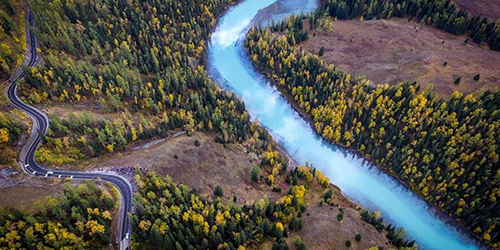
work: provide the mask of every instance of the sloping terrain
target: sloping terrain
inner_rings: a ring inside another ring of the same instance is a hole
[[[500,0],[472,0],[474,1],[468,0],[453,0],[454,3],[459,7],[469,11],[471,14],[476,15],[482,15],[482,16],[496,20],[500,18]]]
[[[376,84],[383,83],[395,84],[401,81],[416,82],[424,88],[432,83],[435,91],[446,96],[455,91],[470,93],[485,87],[489,89],[500,86],[500,72],[496,63],[500,60],[500,52],[491,50],[486,47],[472,43],[464,44],[465,36],[456,36],[429,26],[423,26],[415,22],[409,22],[405,19],[392,19],[390,20],[371,20],[367,21],[347,20],[332,21],[332,31],[317,28],[314,32],[316,34],[298,45],[309,51],[318,53],[323,46],[325,54],[320,57],[342,70],[353,75],[364,75]],[[479,73],[480,79],[476,80],[473,78]],[[460,77],[460,83],[456,85],[455,80]]]

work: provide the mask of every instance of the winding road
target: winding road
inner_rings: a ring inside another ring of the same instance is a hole
[[[61,178],[77,180],[101,180],[111,183],[118,188],[120,195],[119,224],[119,240],[120,249],[129,249],[129,243],[130,223],[128,215],[132,208],[132,188],[128,180],[120,176],[102,173],[53,170],[46,169],[39,165],[35,160],[35,151],[42,141],[42,136],[46,133],[49,123],[47,116],[37,109],[22,102],[17,95],[17,80],[22,79],[25,75],[25,71],[20,67],[8,81],[9,85],[7,92],[8,100],[17,108],[28,114],[33,119],[33,127],[32,132],[27,142],[24,146],[19,157],[19,162],[23,171],[32,176],[46,178]],[[25,66],[29,68],[33,66],[37,63],[37,56],[36,38],[31,29],[34,24],[33,13],[29,11],[27,21],[29,25],[26,27],[27,31],[27,48],[25,58]]]

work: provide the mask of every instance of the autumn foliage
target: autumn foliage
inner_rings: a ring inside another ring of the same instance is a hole
[[[488,243],[497,244],[500,239],[500,231],[496,221],[499,216],[500,176],[499,162],[500,152],[500,92],[485,91],[466,95],[455,91],[448,99],[440,99],[431,91],[422,91],[416,83],[403,83],[393,86],[385,84],[375,85],[363,77],[349,75],[326,63],[313,54],[294,49],[295,37],[301,37],[303,32],[294,17],[270,28],[278,30],[282,27],[285,31],[276,35],[269,29],[254,28],[249,32],[245,45],[252,60],[278,87],[310,121],[318,133],[331,142],[354,150],[406,183],[415,191],[445,212],[461,221]],[[272,58],[273,67],[268,66]]]

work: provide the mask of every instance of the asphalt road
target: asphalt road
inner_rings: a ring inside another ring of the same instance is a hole
[[[24,70],[20,68],[13,75],[9,80],[10,84],[7,91],[8,98],[14,106],[28,114],[32,119],[34,123],[33,129],[30,138],[24,146],[19,158],[19,161],[24,172],[36,177],[49,178],[61,178],[77,180],[100,180],[109,182],[116,186],[120,192],[121,196],[120,209],[120,226],[119,230],[120,234],[120,249],[129,249],[129,243],[130,223],[127,213],[131,212],[132,204],[132,189],[130,184],[126,179],[121,176],[101,173],[92,173],[69,171],[53,170],[45,169],[36,162],[34,157],[36,149],[42,141],[42,135],[44,135],[49,125],[49,120],[42,112],[22,102],[17,95],[17,81],[25,76]],[[33,67],[37,62],[36,38],[31,29],[34,23],[33,13],[30,11],[28,17],[28,29],[27,52],[25,57],[30,59],[25,67]]]

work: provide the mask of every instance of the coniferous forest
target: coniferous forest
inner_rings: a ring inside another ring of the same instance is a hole
[[[212,83],[203,67],[207,38],[217,19],[234,1],[169,1],[165,2],[151,1],[49,1],[34,0],[29,3],[35,15],[35,29],[43,56],[43,63],[29,71],[26,81],[19,89],[31,103],[59,102],[72,103],[92,103],[102,111],[120,113],[125,119],[91,122],[92,118],[85,115],[52,123],[46,139],[47,143],[38,155],[40,160],[50,163],[62,163],[88,156],[93,156],[122,149],[130,141],[166,136],[171,130],[180,129],[190,132],[198,130],[219,132],[218,141],[222,143],[243,141],[249,138],[251,125],[243,103],[231,94],[221,90]],[[60,155],[68,151],[75,152],[69,155]],[[134,120],[130,117],[141,117]],[[71,123],[69,127],[63,125]]]
[[[50,114],[50,128],[35,156],[38,161],[49,166],[65,164],[124,150],[135,142],[167,137],[181,130],[191,135],[198,130],[212,135],[218,144],[244,143],[245,153],[255,153],[260,162],[247,173],[251,185],[274,194],[274,199],[266,198],[241,205],[234,195],[230,201],[221,186],[214,187],[213,197],[203,197],[195,190],[166,176],[136,169],[134,181],[134,213],[129,214],[131,221],[131,248],[139,249],[247,249],[269,242],[273,249],[289,249],[289,235],[303,229],[303,216],[310,216],[305,197],[311,192],[321,192],[320,199],[308,202],[318,206],[329,205],[330,212],[336,207],[329,179],[321,172],[307,165],[289,169],[289,159],[283,155],[269,133],[256,122],[251,123],[244,103],[233,94],[222,90],[211,81],[205,68],[207,42],[219,16],[240,0],[144,0],[138,1],[116,0],[75,1],[71,0],[26,0],[34,15],[40,63],[26,72],[25,82],[19,82],[18,90],[24,101],[42,107],[61,105],[89,107],[90,111],[70,112],[65,116]],[[315,55],[296,48],[311,35],[303,26],[308,21],[311,30],[323,26],[326,19],[389,19],[393,17],[407,18],[471,40],[492,50],[500,50],[500,26],[492,21],[460,10],[448,0],[323,0],[316,12],[306,16],[295,16],[266,28],[251,28],[245,41],[246,50],[252,61],[310,122],[315,131],[326,140],[361,155],[398,179],[442,212],[451,216],[491,247],[500,248],[500,93],[487,90],[467,95],[457,92],[443,99],[430,90],[422,90],[417,83],[375,84],[361,76],[352,76],[323,61]],[[0,249],[105,249],[114,243],[112,222],[118,207],[118,193],[115,188],[90,183],[65,186],[61,195],[47,198],[34,212],[0,208]],[[10,0],[0,0],[0,78],[8,77],[13,69],[21,63],[26,46],[24,34],[24,12],[16,12],[17,4]],[[9,119],[18,115],[0,100],[0,164],[15,164],[16,150],[28,126],[18,119]],[[357,206],[361,213],[357,216],[385,235],[392,246],[411,249],[418,247],[402,230],[384,224],[379,212],[363,211]],[[293,249],[307,249],[299,238]],[[336,219],[341,222],[345,213],[341,207]],[[362,241],[359,234],[350,239]],[[352,241],[346,240],[345,246],[350,248]]]
[[[140,191],[135,197],[137,208],[137,213],[133,215],[134,233],[134,238],[137,239],[136,245],[138,249],[156,249],[160,248],[173,249],[243,249],[261,244],[267,238],[275,238],[273,249],[289,249],[283,238],[288,236],[288,232],[298,230],[303,226],[300,218],[305,210],[303,198],[306,190],[304,185],[292,185],[285,196],[276,202],[263,199],[251,206],[224,206],[218,198],[212,203],[200,197],[193,191],[184,185],[173,182],[170,177],[159,177],[152,173],[138,174],[136,178]],[[298,225],[286,226],[290,221],[296,221]]]
[[[308,17],[312,28],[323,25],[321,19],[329,15],[349,18],[360,15],[353,6],[359,6],[359,1],[329,1],[323,3],[319,11],[309,16],[296,16],[265,29],[255,28],[250,31],[245,43],[248,53],[255,65],[269,77],[298,110],[306,116],[315,130],[327,140],[357,152],[408,185],[411,189],[444,212],[457,219],[479,238],[494,247],[499,247],[500,231],[498,219],[500,215],[500,171],[499,167],[500,147],[500,93],[487,90],[467,95],[457,92],[446,98],[440,98],[432,91],[423,90],[415,83],[403,83],[393,86],[382,84],[375,85],[363,77],[350,75],[321,60],[318,56],[293,47],[299,42],[308,39],[308,31],[303,29],[303,23]],[[440,16],[439,8],[432,7],[429,13],[426,8],[440,1],[426,1],[419,4],[423,9],[410,8],[412,4],[407,4],[404,13],[394,11],[394,15],[431,16]],[[369,5],[360,5],[365,7],[367,18],[386,17],[392,1],[385,1],[381,8],[376,8],[378,1],[368,1]],[[484,32],[492,50],[497,42],[496,33]],[[471,31],[474,21],[467,19],[472,24],[465,30],[474,37],[475,33]],[[398,1],[400,7],[406,2],[416,1]],[[436,26],[441,22],[436,20]]]
[[[24,50],[26,49],[25,32],[25,13],[22,11],[18,11],[20,3],[12,0],[1,0],[0,3],[0,79],[7,79],[15,68],[21,65],[24,57]]]
[[[34,104],[90,104],[105,114],[119,114],[113,118],[96,118],[91,112],[71,113],[65,118],[50,114],[50,127],[43,146],[36,152],[38,160],[52,166],[122,150],[134,141],[165,137],[175,131],[184,130],[189,134],[195,131],[216,132],[215,141],[223,144],[247,141],[248,149],[264,155],[261,165],[257,166],[256,183],[263,179],[268,186],[280,187],[287,171],[288,162],[276,149],[268,133],[256,123],[251,123],[243,103],[232,94],[221,90],[212,83],[203,67],[205,58],[206,41],[217,19],[234,1],[51,1],[35,0],[28,2],[35,17],[35,30],[43,62],[28,70],[25,83],[21,83],[19,90],[26,100]],[[132,215],[132,247],[139,249],[187,249],[198,248],[221,249],[243,249],[247,246],[259,245],[265,240],[272,240],[274,249],[289,249],[284,239],[290,231],[296,231],[303,227],[300,217],[305,208],[303,199],[307,184],[299,183],[296,173],[289,190],[277,201],[263,200],[250,206],[227,206],[218,199],[211,201],[201,198],[186,186],[174,182],[168,177],[160,177],[152,173],[138,174],[135,180],[139,189],[133,201],[137,212]],[[108,223],[102,228],[102,223],[94,225],[99,229],[98,239],[83,237],[79,228],[49,229],[37,233],[40,239],[33,244],[51,246],[51,241],[44,241],[55,230],[67,232],[73,240],[70,244],[99,248],[112,242]],[[25,225],[19,221],[26,217],[52,224],[56,223],[43,211],[56,212],[42,209],[39,215],[7,210],[5,216],[11,225]],[[62,227],[73,220],[84,221],[73,208],[65,208],[61,202],[50,207],[63,208],[55,218],[63,220]],[[32,243],[28,235],[3,233],[8,240],[0,242],[0,246],[10,246],[10,241]],[[308,181],[316,179],[326,187],[329,183],[328,179],[318,171]],[[8,127],[13,139],[20,125],[5,121],[2,126]],[[60,199],[65,202],[80,196],[68,191]],[[93,208],[92,203],[80,201],[81,207]],[[103,211],[94,209],[89,212],[99,215]],[[301,249],[306,249],[304,243],[298,243]],[[223,196],[221,188],[216,196]],[[20,246],[31,249],[33,245]],[[87,219],[91,214],[82,214]]]

